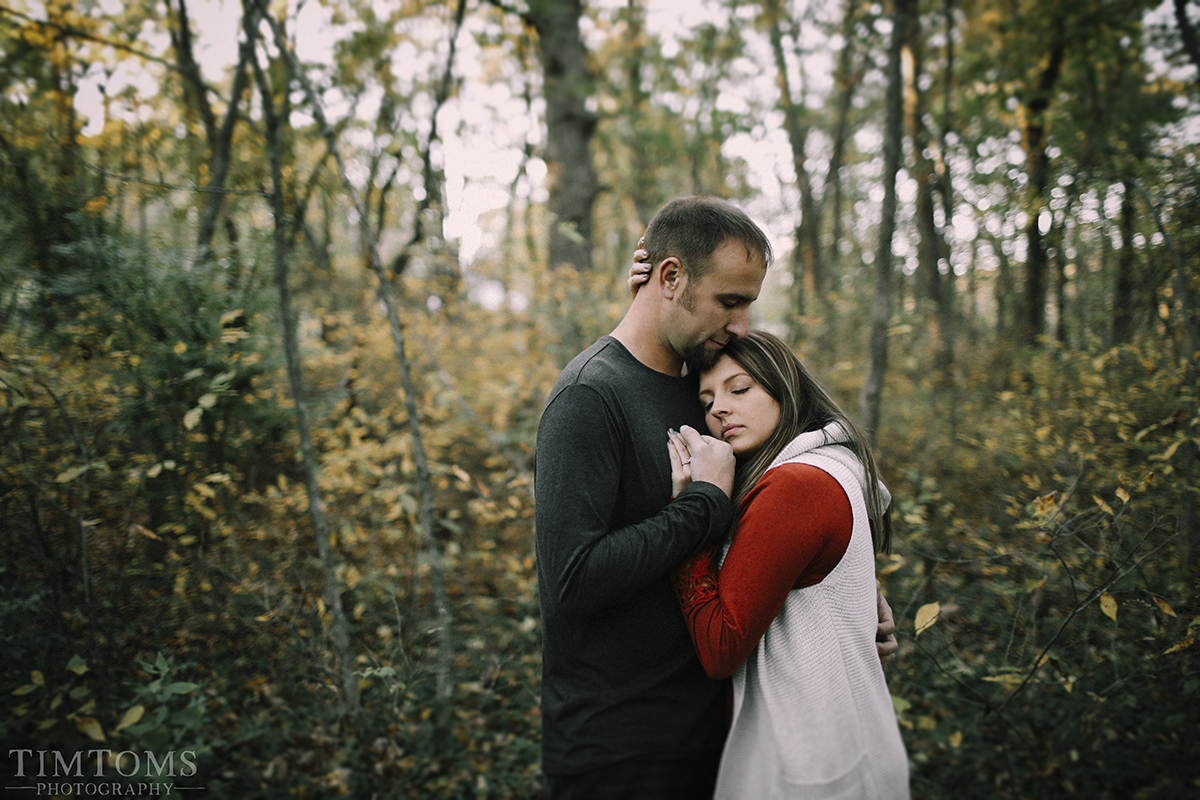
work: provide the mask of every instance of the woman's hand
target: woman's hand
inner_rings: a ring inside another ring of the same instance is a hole
[[[692,481],[690,452],[680,434],[673,429],[668,431],[668,447],[671,465],[672,498],[677,497]]]
[[[635,297],[641,287],[649,281],[653,266],[649,261],[649,253],[644,249],[644,237],[640,237],[638,247],[634,254],[634,263],[631,268],[628,280],[628,284],[631,294]]]
[[[672,469],[672,486],[673,496],[677,496],[692,481],[702,481],[712,483],[722,490],[726,495],[732,497],[732,492],[736,462],[731,446],[722,440],[702,434],[689,426],[682,426],[680,431],[668,431]]]

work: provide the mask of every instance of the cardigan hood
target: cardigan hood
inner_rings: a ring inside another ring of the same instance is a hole
[[[793,461],[805,454],[816,453],[836,461],[847,468],[856,478],[866,495],[866,472],[861,462],[850,446],[853,441],[850,433],[842,423],[835,421],[818,430],[801,433],[783,448],[768,469]],[[888,508],[891,502],[891,495],[885,484],[881,480],[878,485],[881,504],[880,513]]]

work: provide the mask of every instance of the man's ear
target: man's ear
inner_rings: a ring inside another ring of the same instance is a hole
[[[686,279],[681,262],[675,257],[669,257],[662,261],[657,272],[657,277],[659,288],[664,298],[673,299],[681,290]]]

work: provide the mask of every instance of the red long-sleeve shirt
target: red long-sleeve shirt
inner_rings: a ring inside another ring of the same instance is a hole
[[[718,571],[719,546],[711,547],[679,565],[672,574],[686,624],[706,673],[713,678],[729,677],[747,659],[783,606],[789,591],[819,583],[836,567],[848,547],[854,519],[848,497],[836,479],[819,468],[804,464],[785,464],[768,471],[742,502],[736,535],[722,566]]]

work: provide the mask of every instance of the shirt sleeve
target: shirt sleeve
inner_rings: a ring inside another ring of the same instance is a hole
[[[853,512],[844,490],[836,479],[819,468],[803,464],[786,464],[768,471],[742,503],[736,536],[718,572],[719,546],[711,546],[674,569],[673,582],[685,620],[705,672],[712,678],[729,677],[747,659],[782,608],[789,591],[819,583],[836,567],[848,547],[853,524]]]
[[[561,613],[587,614],[625,602],[656,581],[665,579],[673,566],[715,540],[720,539],[732,523],[735,509],[731,500],[714,483],[694,482],[657,514],[635,524],[611,530],[622,477],[621,424],[593,389],[579,385],[565,388],[548,405],[539,424],[536,458],[535,495],[535,537],[539,576],[544,599],[547,595]],[[667,432],[663,430],[661,445],[666,458]]]

